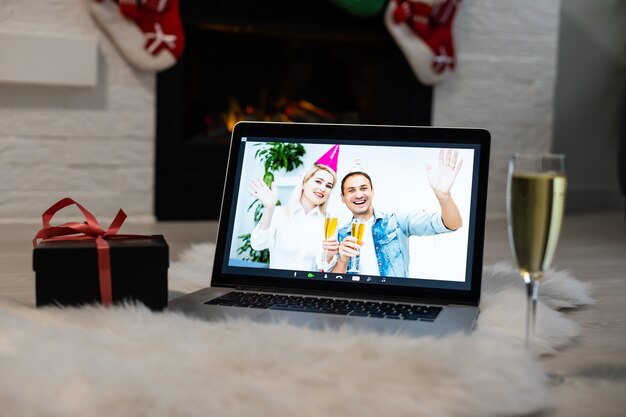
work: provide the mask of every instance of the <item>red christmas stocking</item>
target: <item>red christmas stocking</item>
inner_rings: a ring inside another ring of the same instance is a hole
[[[454,44],[452,34],[452,23],[461,0],[447,0],[433,7],[431,19],[433,29],[429,37],[425,38],[426,42],[435,54],[432,65],[433,70],[438,73],[442,73],[447,68],[454,71],[456,64],[456,60]]]
[[[423,84],[432,85],[442,81],[456,66],[455,50],[452,34],[452,25],[460,0],[395,0],[389,3],[385,16],[385,23],[388,30],[403,53],[416,76]]]
[[[139,7],[138,0],[117,0],[118,4],[119,4],[119,8],[123,15],[132,20],[137,20],[140,16],[140,11]],[[97,1],[103,1],[99,0]]]
[[[134,66],[140,69],[150,71],[160,71],[166,69],[175,64],[182,53],[184,48],[185,40],[179,13],[179,0],[103,0],[95,0],[90,3],[90,11],[94,19],[107,35],[126,60]]]
[[[432,5],[424,2],[425,1],[407,0],[395,0],[396,5],[393,14],[394,21],[399,24],[404,23],[408,24],[418,36],[424,38],[428,36],[430,31],[430,24],[429,20],[432,9]]]

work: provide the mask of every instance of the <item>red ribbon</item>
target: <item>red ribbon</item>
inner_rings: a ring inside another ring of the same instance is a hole
[[[113,237],[120,238],[141,238],[149,236],[135,235],[121,235],[117,234],[127,216],[124,212],[120,209],[108,229],[104,231],[100,226],[95,216],[81,205],[70,198],[63,198],[44,212],[42,216],[43,228],[37,232],[33,240],[33,246],[36,247],[39,239],[46,240],[95,240],[98,257],[99,284],[102,305],[112,305],[111,266],[109,245],[105,239]],[[84,223],[74,222],[65,223],[59,226],[52,226],[50,222],[53,216],[60,210],[71,205],[76,205],[85,217]]]

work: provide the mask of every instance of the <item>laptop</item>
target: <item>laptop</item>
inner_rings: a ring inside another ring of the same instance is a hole
[[[490,133],[484,129],[360,125],[254,122],[239,122],[233,129],[210,287],[170,300],[168,308],[208,320],[245,319],[264,322],[281,322],[318,329],[346,328],[383,333],[439,336],[472,330],[479,311],[490,142]],[[271,185],[270,201],[278,201],[263,224],[264,208],[257,192],[270,190]],[[369,214],[360,246],[354,246],[360,232],[355,219]],[[327,232],[334,246],[324,252],[323,243]],[[310,179],[305,177],[312,167],[320,167]],[[451,214],[448,198],[441,202],[441,194],[454,200]],[[214,187],[207,185],[207,192],[214,193]],[[352,253],[347,251],[352,236]],[[446,222],[459,227],[448,228]]]

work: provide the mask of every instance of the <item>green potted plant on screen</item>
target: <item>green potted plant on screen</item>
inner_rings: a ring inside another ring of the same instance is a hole
[[[274,173],[281,169],[290,172],[303,164],[302,159],[306,152],[303,145],[299,144],[276,142],[255,145],[262,147],[255,152],[255,158],[263,163],[264,169],[263,181],[271,188],[275,178]],[[253,249],[250,244],[251,234],[247,233],[237,237],[242,240],[242,244],[237,250],[237,254],[242,256],[242,260],[264,263],[269,263],[269,250],[266,249],[259,251]],[[254,224],[258,223],[263,213],[263,206],[258,199],[255,199],[246,210],[254,212]],[[282,205],[279,200],[276,205]]]

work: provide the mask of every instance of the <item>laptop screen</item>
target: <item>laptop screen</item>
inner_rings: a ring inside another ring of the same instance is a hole
[[[449,292],[473,292],[480,283],[476,276],[477,267],[481,269],[488,153],[488,134],[485,130],[255,123],[240,123],[234,131],[223,203],[213,283],[283,286],[291,288],[330,289],[352,292],[379,292],[401,294],[435,294]]]

